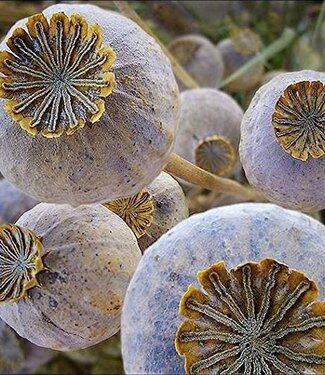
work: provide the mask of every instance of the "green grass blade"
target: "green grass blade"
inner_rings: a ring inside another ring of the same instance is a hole
[[[281,36],[276,40],[255,56],[246,63],[239,69],[221,82],[219,89],[225,86],[234,80],[247,73],[252,67],[261,62],[265,64],[267,60],[271,58],[284,49],[289,45],[290,45],[296,36],[296,34],[293,30],[289,28],[285,28]]]
[[[316,47],[316,45],[318,38],[320,35],[322,26],[325,21],[325,1],[323,1],[320,11],[320,13],[317,19],[316,25],[314,30],[311,43],[313,47]]]

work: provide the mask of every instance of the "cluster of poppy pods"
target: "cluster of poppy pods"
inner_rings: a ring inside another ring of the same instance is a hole
[[[37,345],[61,351],[77,350],[92,346],[112,336],[121,329],[124,366],[127,373],[207,373],[224,374],[325,373],[325,302],[315,301],[319,294],[324,298],[325,284],[322,269],[325,259],[325,230],[322,224],[295,209],[307,212],[325,208],[324,186],[325,122],[325,73],[302,71],[278,75],[259,89],[245,114],[231,96],[214,88],[197,88],[180,93],[170,62],[154,39],[131,20],[117,13],[86,4],[56,4],[35,15],[17,22],[0,45],[0,171],[6,179],[1,189],[19,189],[31,197],[22,216],[3,217],[4,224],[0,226],[0,318],[21,336]],[[224,70],[232,67],[229,50],[236,49],[249,58],[260,45],[248,31],[214,47],[200,37],[188,40],[185,36],[168,47],[198,82],[195,60],[203,56],[217,73],[213,87],[217,85]],[[273,203],[245,203],[213,209],[190,217],[185,196],[178,182],[166,172],[178,177],[185,190],[193,183],[223,193],[231,193],[244,200],[268,200]],[[242,165],[252,188],[228,178],[239,173]],[[210,82],[206,71],[201,83]],[[207,58],[212,47],[214,59]],[[240,86],[254,82],[236,82]],[[229,91],[238,89],[234,83]]]

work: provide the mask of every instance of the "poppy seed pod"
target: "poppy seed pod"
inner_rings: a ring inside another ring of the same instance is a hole
[[[203,87],[216,87],[221,81],[223,77],[224,67],[223,61],[220,52],[216,50],[212,42],[208,39],[202,36],[196,35],[186,35],[176,38],[168,47],[168,48],[172,54],[196,82]],[[181,90],[185,89],[182,83],[178,82]]]
[[[4,222],[10,223],[14,223],[18,220],[21,215],[39,203],[33,198],[25,194],[19,190],[7,181],[2,179],[0,182],[0,216]]]
[[[127,286],[141,256],[141,252],[133,234],[121,218],[99,205],[80,206],[74,209],[69,205],[42,204],[25,213],[15,225],[4,225],[0,227],[0,250],[3,260],[0,264],[0,317],[20,335],[37,345],[61,351],[75,350],[89,347],[110,337],[119,330],[121,307]]]
[[[235,30],[230,37],[219,42],[216,47],[221,54],[225,68],[225,73],[224,75],[226,78],[239,69],[247,62],[254,57],[261,47],[262,43],[258,35],[247,29],[243,30]],[[228,91],[233,92],[249,91],[257,86],[263,77],[264,70],[264,66],[262,62],[259,62],[246,71],[246,73],[228,83],[225,87]]]
[[[228,175],[234,171],[234,165],[238,169],[240,163],[236,163],[238,159],[238,149],[240,138],[240,125],[243,115],[243,111],[233,98],[228,95],[216,89],[204,88],[188,90],[181,93],[181,111],[179,123],[179,130],[176,137],[175,152],[187,160],[206,170],[211,173],[218,175]]]
[[[165,233],[182,220],[188,217],[189,213],[185,196],[182,189],[175,179],[165,172],[161,172],[161,174],[149,185],[142,191],[136,195],[128,198],[118,200],[105,204],[105,207],[122,217],[132,230],[137,237],[139,246],[142,252]]]
[[[252,352],[251,344],[246,340],[252,337],[250,333],[258,331],[252,326],[251,332],[247,332],[248,327],[239,327],[238,323],[243,324],[246,320],[247,312],[245,294],[250,290],[237,280],[230,285],[224,282],[226,274],[225,268],[229,270],[245,262],[250,262],[251,275],[259,275],[260,266],[265,270],[253,285],[254,301],[258,313],[262,296],[268,296],[271,289],[261,289],[272,285],[277,288],[271,290],[270,309],[264,303],[265,309],[263,317],[279,319],[282,315],[293,325],[304,324],[302,318],[307,319],[309,314],[299,317],[293,313],[302,311],[300,303],[310,303],[318,294],[313,282],[306,280],[302,273],[288,280],[288,268],[274,263],[284,263],[291,269],[300,270],[319,285],[321,299],[325,298],[325,281],[323,267],[325,260],[325,226],[306,215],[298,212],[287,210],[272,204],[243,203],[214,209],[193,216],[183,221],[164,235],[145,252],[129,285],[124,302],[121,326],[122,350],[125,372],[131,374],[142,373],[184,374],[185,359],[177,353],[175,346],[176,334],[185,318],[179,314],[179,308],[182,298],[190,286],[197,287],[196,275],[198,271],[204,271],[218,262],[225,261],[219,277],[226,291],[219,297],[220,303],[233,291],[232,297],[243,310],[244,317],[239,320],[233,316],[235,310],[229,301],[228,308],[223,303],[218,310],[213,309],[218,301],[216,295],[211,301],[210,316],[205,318],[206,335],[216,327],[220,335],[236,326],[239,330],[233,339],[240,339],[247,348],[242,357]],[[294,344],[290,341],[291,358],[281,352],[281,343],[274,341],[272,358],[279,361],[283,360],[289,366],[285,372],[274,369],[275,373],[289,374],[288,368],[293,368],[303,373],[313,370],[318,373],[315,361],[317,355],[323,354],[322,364],[325,364],[324,349],[318,351],[319,345],[324,348],[324,337],[314,336],[307,329],[318,325],[311,319],[311,326],[306,326],[306,341],[303,332],[297,328]],[[197,320],[190,323],[193,329],[191,352],[193,356],[204,353],[206,359],[211,356],[211,346],[214,354],[228,348],[230,344],[217,341],[206,342],[203,337],[199,345],[195,339],[196,323],[202,323],[202,306],[196,304],[197,310],[192,312],[192,318]],[[235,370],[230,367],[243,351],[235,347],[237,341],[233,341],[235,352],[228,362],[222,361],[223,369],[229,368],[229,374],[241,372],[242,368]],[[263,340],[257,335],[252,341],[256,343],[257,354],[263,353]],[[226,315],[222,332],[218,327],[222,314]],[[299,352],[310,355],[305,362],[297,357]],[[206,373],[221,373],[216,369],[207,368],[200,370]],[[278,261],[262,262],[257,267],[254,263],[272,257]],[[325,323],[323,315],[319,323],[323,333]],[[285,271],[282,278],[274,275],[281,269]],[[308,290],[312,291],[305,300],[301,296]],[[195,300],[202,304],[204,301],[198,293]],[[216,354],[214,362],[211,358],[209,363],[218,363]],[[200,272],[200,284],[205,272]],[[274,334],[274,325],[270,325],[270,329]],[[214,284],[220,289],[217,279]],[[247,373],[262,374],[259,371]],[[194,369],[192,373],[202,373]],[[183,352],[178,345],[177,351]],[[286,338],[283,333],[284,346]],[[194,302],[187,305],[194,306]],[[316,355],[312,361],[312,354]]]
[[[7,179],[28,194],[42,201],[75,205],[106,201],[135,194],[152,181],[162,170],[172,150],[178,117],[179,98],[177,85],[169,62],[155,41],[132,21],[121,15],[86,4],[57,4],[46,9],[42,13],[17,22],[11,29],[0,45],[0,119],[0,170]]]
[[[324,116],[325,112],[325,73],[304,70],[304,71],[281,74],[259,89],[256,93],[242,121],[241,129],[240,157],[248,180],[253,185],[271,201],[285,207],[308,211],[316,211],[325,208],[325,197],[323,193],[325,186],[324,176],[325,166]]]

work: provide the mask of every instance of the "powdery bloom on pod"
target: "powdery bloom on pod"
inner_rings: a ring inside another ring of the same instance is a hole
[[[29,210],[39,203],[39,202],[19,190],[14,186],[5,180],[0,180],[0,216],[3,222],[11,223],[15,223],[19,218],[22,214]]]
[[[325,298],[325,279],[323,269],[325,258],[325,228],[321,223],[302,213],[285,209],[272,204],[243,203],[214,209],[190,217],[177,225],[146,250],[129,285],[124,302],[121,327],[123,360],[126,373],[145,373],[184,374],[184,360],[177,353],[175,346],[175,335],[183,319],[178,313],[180,300],[191,284],[195,287],[199,287],[195,276],[197,271],[205,269],[217,262],[224,261],[228,270],[245,262],[259,262],[263,259],[271,257],[293,269],[301,270],[307,277],[311,277],[318,285],[321,299]],[[305,342],[301,341],[306,349],[311,344],[309,340]],[[301,349],[298,338],[297,347],[291,350]],[[287,283],[282,292],[292,284]],[[316,341],[316,346],[322,342]],[[281,304],[281,298],[277,303]],[[299,314],[299,308],[295,311]]]
[[[11,29],[0,45],[0,123],[0,171],[7,179],[21,190],[41,201],[60,203],[78,204],[101,203],[135,194],[152,181],[162,170],[172,150],[178,120],[179,98],[178,88],[170,63],[154,40],[132,21],[117,13],[86,4],[58,4],[45,9],[42,14],[18,21]]]
[[[175,179],[165,172],[162,172],[157,178],[141,192],[129,198],[122,199],[105,204],[105,207],[122,217],[132,230],[138,239],[138,243],[142,252],[169,230],[189,215],[189,211],[186,203],[186,199],[182,189]]]
[[[247,62],[255,56],[262,46],[261,40],[257,34],[248,29],[241,30],[235,30],[230,37],[219,42],[216,47],[222,57],[225,68],[225,76],[226,78],[239,69]],[[264,66],[262,62],[259,62],[252,67],[244,74],[230,82],[224,88],[231,92],[235,92],[248,91],[256,87],[262,79],[264,71]]]
[[[224,64],[220,52],[216,50],[212,42],[205,37],[198,35],[185,35],[175,39],[169,44],[168,48],[172,54],[195,81],[202,87],[216,87],[222,81],[224,70]],[[185,88],[181,82],[178,82],[180,89],[184,90]]]
[[[309,373],[323,373],[325,369],[325,302],[314,302],[318,295],[317,285],[302,273],[272,259],[265,259],[258,263],[254,262],[245,263],[228,271],[223,260],[196,274],[202,290],[191,285],[181,299],[179,312],[187,319],[179,326],[175,341],[176,349],[180,355],[184,356],[186,373],[208,373],[228,374],[243,373],[252,374],[277,373],[286,374]]]
[[[247,177],[250,183],[270,200],[285,207],[293,208],[305,211],[314,211],[325,208],[325,198],[322,192],[325,188],[323,176],[325,172],[325,145],[324,141],[325,109],[325,73],[304,70],[304,71],[281,74],[259,89],[255,95],[242,121],[241,130],[240,157]]]
[[[133,234],[121,218],[99,205],[80,206],[75,209],[67,205],[42,204],[25,213],[15,225],[5,225],[1,227],[0,246],[0,255],[3,260],[0,264],[0,317],[20,335],[37,345],[61,351],[75,350],[89,347],[110,337],[119,330],[121,309],[127,286],[141,256],[141,252]]]
[[[221,176],[228,175],[241,167],[238,161],[238,149],[240,137],[240,125],[243,115],[243,111],[232,97],[216,89],[202,88],[183,91],[181,94],[181,111],[179,123],[179,130],[176,137],[175,152],[187,160],[212,173]]]

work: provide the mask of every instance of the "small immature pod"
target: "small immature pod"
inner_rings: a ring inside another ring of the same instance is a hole
[[[324,175],[325,171],[325,135],[324,131],[325,121],[325,73],[304,70],[304,71],[281,74],[259,89],[255,95],[242,121],[241,130],[240,157],[248,180],[253,185],[272,202],[291,208],[307,211],[315,211],[325,208],[325,195],[323,194],[325,187]]]
[[[114,12],[104,10],[89,4],[57,4],[46,9],[40,14],[18,21],[9,32],[0,45],[0,170],[7,179],[28,194],[42,201],[75,205],[103,202],[135,194],[152,181],[164,167],[172,150],[178,117],[179,97],[177,85],[170,63],[154,40],[132,21]]]
[[[224,70],[224,64],[220,52],[216,50],[212,42],[208,39],[199,35],[185,35],[175,39],[168,47],[171,53],[195,81],[202,87],[215,87],[222,81]],[[181,82],[178,82],[181,90],[186,89]]]
[[[272,340],[266,343],[273,353],[265,361],[272,366],[273,373],[323,373],[325,361],[324,352],[324,302],[310,304],[317,296],[317,289],[310,277],[318,284],[321,298],[325,297],[324,267],[325,257],[325,229],[322,224],[306,215],[270,204],[243,203],[214,209],[191,217],[183,221],[163,236],[145,252],[129,285],[124,302],[121,327],[123,360],[126,373],[145,373],[184,374],[184,359],[179,356],[175,348],[175,339],[177,331],[184,320],[179,314],[179,307],[182,296],[191,295],[193,301],[180,308],[191,321],[186,323],[186,331],[191,331],[191,335],[183,336],[183,340],[194,356],[203,354],[206,359],[205,368],[193,369],[192,373],[199,372],[220,373],[228,368],[230,374],[243,371],[233,364],[241,352],[249,364],[246,354],[252,353],[252,342],[258,350],[267,341],[255,333],[258,327],[265,330],[265,336],[272,333]],[[214,334],[214,328],[220,335],[213,338],[224,341],[197,341],[195,336]],[[222,361],[223,368],[220,372],[211,370],[207,365],[217,363],[219,357]],[[197,289],[196,272],[204,270],[198,274],[199,281],[207,291],[208,295]],[[218,353],[228,350],[234,350],[228,359]],[[239,339],[247,349],[242,352],[236,347]],[[232,333],[234,328],[237,332],[227,341],[227,332]],[[250,374],[262,374],[259,366],[257,371],[246,371]],[[253,304],[247,304],[247,296],[252,295]],[[240,325],[248,321],[249,332]],[[235,278],[229,279],[229,270],[235,267],[230,273]],[[254,321],[256,314],[260,314],[258,322]],[[271,257],[276,260],[259,261]],[[212,270],[212,283],[208,278]],[[246,262],[245,267],[236,267]],[[265,362],[258,360],[254,365]],[[179,343],[178,350],[184,350]],[[210,315],[203,318],[203,313]],[[282,360],[286,365],[279,365]],[[215,356],[210,358],[212,351]]]
[[[99,205],[80,206],[74,209],[67,205],[42,204],[25,213],[15,225],[4,225],[0,227],[0,254],[3,259],[0,266],[0,317],[20,335],[37,345],[63,351],[82,349],[107,339],[119,330],[121,308],[127,286],[141,256],[141,252],[133,234],[121,218]]]
[[[165,172],[162,172],[154,181],[138,194],[129,198],[122,199],[105,204],[106,207],[123,218],[132,230],[138,239],[138,243],[142,252],[169,230],[181,221],[188,217],[189,213],[185,196],[182,189],[175,179]]]
[[[0,216],[3,222],[11,223],[15,223],[19,218],[22,214],[29,210],[39,203],[38,201],[22,192],[15,187],[4,179],[0,181]]]
[[[238,30],[233,32],[229,38],[225,39],[218,43],[216,48],[221,54],[225,68],[225,73],[224,75],[226,78],[239,69],[247,62],[254,57],[261,47],[262,43],[258,35],[248,29]],[[256,87],[262,79],[264,71],[264,66],[262,62],[259,62],[252,67],[244,74],[230,82],[224,88],[231,92],[237,92],[248,91]]]
[[[240,124],[243,116],[243,112],[239,105],[227,94],[216,89],[204,88],[183,91],[181,94],[181,113],[179,123],[179,130],[176,137],[175,152],[187,160],[208,171],[214,174],[222,176],[231,174],[234,170],[234,166],[239,167],[239,163],[235,164],[238,159],[238,148],[240,137]]]

